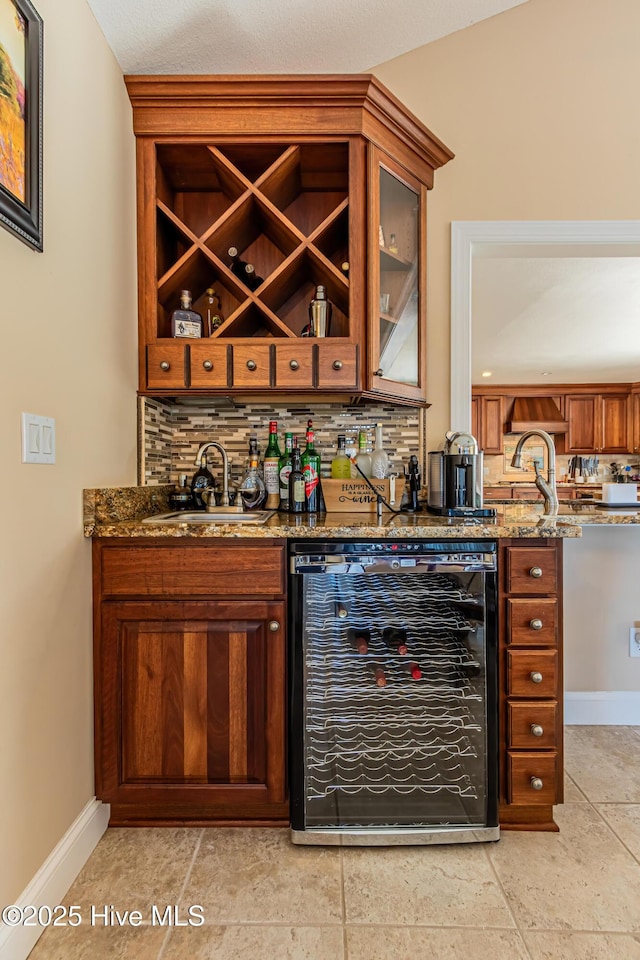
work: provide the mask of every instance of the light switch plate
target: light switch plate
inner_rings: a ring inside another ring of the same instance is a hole
[[[38,463],[51,464],[55,463],[55,420],[56,419],[22,412],[22,463]]]

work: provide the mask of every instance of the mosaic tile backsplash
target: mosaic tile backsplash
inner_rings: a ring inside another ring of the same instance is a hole
[[[215,439],[225,447],[229,455],[231,479],[235,484],[241,476],[248,451],[249,433],[257,433],[260,450],[263,455],[267,444],[269,420],[277,419],[281,448],[285,431],[297,433],[299,446],[304,447],[304,436],[308,419],[313,420],[316,447],[321,454],[323,475],[327,475],[335,452],[338,433],[356,433],[360,429],[367,429],[373,442],[375,423],[382,423],[385,447],[397,472],[402,473],[410,455],[415,454],[422,458],[426,411],[381,404],[346,406],[342,404],[292,404],[272,405],[267,403],[233,404],[215,404],[211,402],[180,404],[140,397],[138,410],[139,424],[139,483],[154,485],[177,483],[180,474],[185,473],[190,479],[195,470],[194,462],[197,450],[202,443]],[[220,464],[213,450],[215,460],[210,466],[215,476],[220,477]]]

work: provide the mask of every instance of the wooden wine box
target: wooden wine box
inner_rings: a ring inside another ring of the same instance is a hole
[[[364,480],[346,479],[322,479],[322,489],[327,513],[340,512],[376,514],[376,496]],[[371,483],[380,494],[389,502],[391,480],[372,479]],[[398,508],[401,491],[401,485],[396,482],[396,497],[397,503],[392,505]],[[389,512],[383,503],[383,511]]]

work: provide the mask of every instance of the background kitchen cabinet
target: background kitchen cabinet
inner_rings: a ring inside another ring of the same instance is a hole
[[[640,453],[640,384],[634,384],[632,388],[632,438],[631,451],[634,453]]]
[[[284,546],[254,542],[248,546],[209,544],[186,545],[125,543],[106,545],[97,540],[94,547],[96,588],[95,679],[96,794],[112,805],[111,823],[152,822],[176,820],[238,822],[288,819],[285,768],[285,653]]]
[[[502,454],[503,446],[505,397],[500,395],[494,396],[483,396],[472,397],[472,434],[478,441],[480,450],[487,454]]]
[[[371,75],[327,77],[127,77],[137,139],[140,392],[157,396],[323,392],[334,397],[371,396],[418,404],[425,402],[426,191],[433,186],[433,171],[453,157],[450,151]],[[197,339],[175,346],[169,321],[183,288],[192,291],[195,309],[204,315],[209,286],[219,294],[224,321],[209,338],[210,350]],[[309,320],[308,306],[318,284],[324,285],[334,308],[329,339],[300,339]],[[255,288],[232,271],[228,249],[235,245],[242,260],[253,263],[261,281]]]
[[[565,398],[565,415],[568,422],[568,430],[565,442],[565,453],[628,453],[631,449],[631,402],[629,393],[618,394],[568,394]]]

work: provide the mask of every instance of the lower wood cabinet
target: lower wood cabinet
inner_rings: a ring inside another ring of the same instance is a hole
[[[285,750],[285,676],[286,598],[240,597],[203,598],[201,575],[195,600],[187,595],[166,597],[121,598],[99,591],[96,596],[95,687],[96,788],[98,798],[112,805],[111,823],[191,821],[255,822],[288,820]],[[122,541],[95,542],[94,577],[108,590],[121,590],[121,580],[113,576],[113,566],[126,565],[127,551]],[[223,548],[225,574],[236,572],[236,592],[264,591],[265,584],[274,585],[273,570],[256,571],[254,585],[244,565],[243,549],[234,545]],[[199,540],[193,550],[165,543],[150,549],[145,541],[145,560],[161,570],[169,557],[183,575],[203,557],[203,540]],[[132,590],[142,591],[139,542],[131,545]],[[284,546],[264,545],[266,554],[281,565],[281,575],[275,577],[275,587],[284,582]],[[213,584],[222,548],[212,540],[210,576]],[[254,556],[260,545],[254,540],[248,549]]]
[[[499,602],[500,709],[500,823],[503,828],[555,830],[552,805],[563,801],[562,639],[562,597],[561,592],[562,540],[500,541]]]

